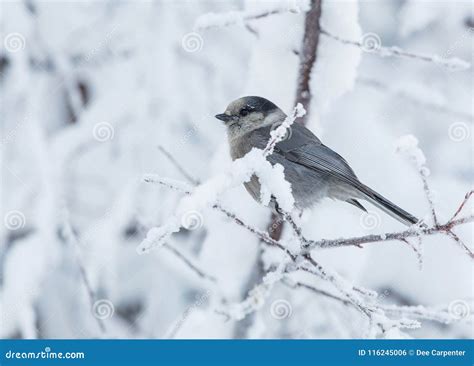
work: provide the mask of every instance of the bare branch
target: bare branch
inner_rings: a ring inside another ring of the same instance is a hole
[[[97,297],[87,274],[81,255],[79,251],[79,241],[70,224],[69,219],[69,213],[65,208],[63,213],[64,217],[62,229],[62,234],[67,243],[72,245],[75,257],[79,270],[82,281],[87,292],[88,297],[90,305],[90,309],[93,309],[97,300]],[[94,316],[101,333],[105,333],[106,329],[105,325],[103,321],[100,317]]]
[[[161,153],[167,158],[169,159],[169,160],[177,169],[191,184],[195,185],[199,184],[199,180],[196,179],[190,174],[187,171],[174,157],[170,152],[166,150],[163,146],[159,145],[158,148]]]
[[[193,261],[180,251],[176,248],[166,243],[162,245],[165,248],[175,255],[178,258],[195,273],[200,277],[204,279],[205,280],[215,283],[217,283],[217,279],[213,276],[208,274],[203,270],[198,267]]]

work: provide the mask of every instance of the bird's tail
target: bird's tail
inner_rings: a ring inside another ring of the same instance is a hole
[[[381,195],[367,186],[362,183],[358,188],[362,194],[361,198],[365,199],[373,204],[397,220],[404,224],[408,226],[415,224],[419,221],[417,218],[399,207]]]

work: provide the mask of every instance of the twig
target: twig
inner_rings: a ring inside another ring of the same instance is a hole
[[[279,241],[273,239],[266,233],[248,224],[231,212],[223,208],[219,204],[215,204],[211,207],[220,211],[239,225],[259,237],[263,243],[272,247],[277,247],[285,253],[293,264],[285,269],[285,273],[290,273],[298,270],[302,270],[322,278],[332,284],[344,297],[346,301],[368,317],[371,329],[375,330],[374,325],[383,332],[393,327],[400,328],[412,328],[420,326],[418,322],[404,318],[393,320],[388,318],[383,308],[363,300],[357,293],[368,295],[366,291],[349,284],[336,273],[325,268],[312,257],[309,250],[319,247],[337,247],[349,245],[358,245],[370,242],[381,242],[389,240],[405,240],[409,237],[418,237],[422,235],[432,235],[436,233],[443,233],[448,234],[454,226],[474,221],[474,215],[453,220],[445,224],[431,227],[411,228],[402,232],[377,235],[370,235],[363,237],[346,239],[324,240],[318,242],[305,239],[302,234],[300,229],[290,216],[283,213],[300,241],[303,249],[302,255],[294,254]],[[235,316],[245,317],[249,312],[256,311],[259,307],[254,298],[247,298],[236,310]],[[168,180],[161,181],[156,176],[152,180],[148,175],[148,181],[169,186],[186,194],[192,194],[182,187],[174,185]],[[472,253],[466,246],[465,249],[472,257]]]
[[[398,232],[381,234],[372,234],[358,237],[337,239],[331,239],[311,240],[303,238],[305,243],[303,248],[306,252],[314,249],[321,248],[323,249],[350,246],[358,246],[370,243],[392,241],[399,241],[403,239],[416,237],[421,235],[428,236],[439,234],[445,234],[457,226],[469,223],[474,222],[474,215],[448,221],[447,223],[436,226],[410,228],[406,230]],[[217,204],[212,207],[219,210],[236,223],[259,237],[264,243],[282,249],[291,257],[297,256],[292,253],[277,240],[271,238],[267,233],[248,224],[231,212]],[[148,175],[145,179],[146,182],[156,183],[185,194],[191,194],[191,192],[186,190],[179,186],[172,183],[168,180],[163,180],[156,176]],[[472,257],[472,253],[469,249],[468,254]]]
[[[400,232],[380,234],[374,234],[352,238],[336,239],[324,239],[317,241],[307,240],[306,250],[309,250],[317,248],[331,248],[349,246],[357,246],[370,243],[401,240],[414,237],[421,235],[428,236],[439,234],[445,234],[454,227],[464,224],[470,223],[474,221],[474,215],[451,221],[441,225],[429,227],[417,228],[416,229],[410,228]],[[468,253],[472,258],[473,254],[469,249]]]
[[[162,246],[171,252],[200,277],[206,280],[210,281],[214,283],[217,283],[217,279],[213,276],[206,273],[195,264],[184,254],[174,247],[166,243]]]
[[[426,171],[427,171],[426,167],[422,166],[419,170],[419,173],[422,180],[424,192],[425,192],[425,196],[429,205],[430,210],[433,221],[435,226],[439,226],[439,222],[437,217],[436,210],[434,205],[433,198],[432,199],[433,194],[428,184]]]
[[[474,257],[473,253],[465,243],[450,229],[445,233],[450,237],[458,244],[459,244],[464,251],[473,258],[474,258]]]
[[[378,44],[368,49],[361,41],[357,41],[345,39],[334,34],[325,29],[321,28],[320,32],[330,38],[343,44],[354,46],[371,53],[377,54],[383,57],[394,57],[415,59],[436,64],[451,69],[463,70],[468,69],[471,67],[470,63],[456,58],[445,58],[435,55],[429,55],[416,53],[403,50],[398,47],[385,47]]]
[[[423,306],[402,306],[377,304],[375,308],[379,309],[392,316],[406,317],[407,316],[417,319],[422,319],[434,321],[444,324],[448,324],[461,321],[469,318],[456,317],[449,313],[448,306],[433,307],[427,308]],[[301,288],[340,302],[346,305],[351,305],[350,301],[325,290],[320,289],[316,287],[300,281],[293,282],[291,280],[287,281],[282,281],[283,284],[291,288]]]
[[[79,251],[79,242],[69,222],[67,209],[66,211],[65,209],[64,216],[62,232],[66,241],[70,243],[73,247],[74,252],[76,261],[78,266],[81,278],[88,295],[90,305],[90,309],[93,309],[97,300],[96,294],[89,280],[81,255]],[[95,318],[99,328],[102,333],[106,333],[106,328],[103,320],[96,316],[92,316]]]
[[[304,108],[301,103],[297,103],[292,112],[291,115],[287,116],[283,122],[274,130],[270,134],[270,138],[267,144],[262,153],[265,158],[273,154],[276,144],[283,140],[288,133],[288,129],[290,129],[292,124],[295,122],[296,118],[302,117],[306,114],[306,110]]]
[[[279,242],[271,238],[267,232],[263,231],[252,226],[246,223],[235,214],[226,209],[219,204],[215,204],[211,207],[221,212],[238,225],[244,228],[250,232],[255,235],[261,240],[268,245],[276,247],[284,251],[288,256],[292,258],[296,258],[296,256],[292,253]],[[170,189],[175,190],[184,194],[189,195],[191,194],[191,191],[185,189],[181,186],[173,184],[174,183],[166,179],[162,179],[157,176],[147,175],[144,179],[145,182],[157,184],[162,185]]]
[[[419,264],[419,269],[421,270],[423,265],[423,261],[422,244],[421,237],[419,236],[417,236],[418,243],[418,247],[413,243],[412,243],[407,239],[401,239],[401,241],[408,245],[415,253],[417,256],[417,257]]]
[[[461,70],[469,69],[471,66],[469,62],[455,58],[445,58],[435,55],[421,54],[403,50],[398,47],[386,47],[378,45],[369,49],[360,41],[349,40],[341,37],[319,26],[320,33],[336,41],[346,45],[354,46],[383,57],[396,57],[408,59],[414,59],[439,65],[452,70],[454,69]],[[200,29],[229,26],[241,23],[259,19],[270,16],[279,14],[288,13],[288,9],[275,9],[275,10],[254,14],[248,14],[244,12],[235,12],[228,22],[220,22],[211,26],[196,26]],[[312,0],[312,4],[316,2],[320,3],[320,0]],[[313,7],[308,12],[315,11],[315,7]],[[307,109],[305,103],[302,103],[306,110]]]
[[[190,174],[187,171],[174,157],[171,153],[166,150],[163,146],[159,145],[158,150],[166,157],[170,160],[170,161],[177,169],[191,184],[195,185],[199,184],[199,181]]]
[[[197,30],[204,30],[244,24],[249,21],[256,20],[274,15],[292,13],[299,13],[301,9],[297,8],[291,9],[287,6],[285,7],[277,7],[271,10],[265,10],[251,13],[242,11],[236,11],[224,13],[210,13],[202,15],[196,20],[194,28]]]
[[[460,213],[463,209],[466,204],[470,198],[474,193],[474,190],[472,190],[466,194],[463,201],[462,202],[454,214],[449,221],[453,221]]]
[[[289,213],[284,213],[284,218],[290,225],[295,235],[299,240],[302,246],[303,245],[304,246],[307,242],[306,238],[303,236],[301,228],[297,225]]]
[[[356,81],[362,85],[370,87],[388,93],[389,95],[401,98],[413,103],[429,111],[437,113],[443,113],[451,116],[455,118],[458,118],[466,120],[473,124],[474,120],[474,116],[471,114],[451,109],[450,107],[446,106],[436,103],[431,100],[426,100],[420,99],[416,96],[406,92],[401,89],[396,87],[392,87],[390,83],[385,84],[375,79],[367,77],[358,77]]]

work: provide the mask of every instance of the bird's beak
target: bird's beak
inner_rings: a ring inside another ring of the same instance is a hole
[[[224,114],[219,114],[215,115],[215,119],[216,118],[222,121],[227,122],[231,120],[232,120],[232,116],[228,115],[223,113]]]

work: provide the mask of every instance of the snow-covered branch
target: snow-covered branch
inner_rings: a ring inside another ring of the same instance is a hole
[[[466,309],[473,306],[473,301],[468,299],[464,300],[456,300],[447,305],[433,307],[429,307],[420,305],[410,306],[388,305],[379,303],[374,305],[378,310],[385,312],[387,316],[403,318],[408,317],[414,319],[434,321],[443,324],[450,324],[454,322],[465,321],[471,321],[473,316],[474,315],[468,313],[466,310],[455,312],[452,306],[459,302]],[[281,282],[291,288],[298,288],[313,292],[315,294],[324,296],[347,305],[351,304],[348,300],[332,293],[301,281],[294,281],[286,279]]]
[[[303,117],[306,113],[306,111],[301,103],[297,103],[295,108],[293,109],[292,114],[287,117],[277,128],[270,132],[270,139],[267,145],[263,151],[263,156],[267,157],[272,154],[277,143],[283,140],[288,134],[288,130],[297,118]]]
[[[189,195],[181,200],[175,215],[168,219],[162,226],[150,229],[146,237],[137,249],[139,253],[143,253],[155,247],[160,247],[174,233],[178,232],[182,227],[186,227],[187,216],[200,210],[217,204],[219,196],[231,188],[238,186],[248,181],[256,174],[261,185],[261,204],[269,205],[273,197],[283,211],[292,212],[294,205],[294,200],[291,190],[291,185],[284,179],[283,167],[279,164],[272,165],[266,158],[273,153],[275,145],[282,140],[295,119],[304,115],[305,111],[301,104],[298,104],[280,126],[273,131],[267,144],[263,150],[254,148],[242,158],[234,161],[228,171],[220,174],[197,186],[190,191],[185,188]],[[155,179],[147,174],[145,181]],[[181,166],[173,159],[169,160],[176,165]],[[172,154],[164,153],[169,159]]]
[[[336,239],[325,239],[317,241],[307,240],[305,247],[309,250],[319,248],[332,248],[348,246],[360,246],[364,244],[380,242],[403,240],[409,238],[414,238],[420,236],[429,236],[439,234],[445,234],[457,226],[474,222],[474,215],[470,215],[456,220],[449,221],[446,223],[438,226],[424,227],[414,227],[403,231],[391,233],[378,234],[374,234],[350,238]],[[467,248],[465,248],[467,254],[468,254],[472,257],[472,251]]]
[[[410,59],[414,59],[435,64],[452,70],[468,70],[472,65],[468,62],[455,57],[447,58],[437,55],[431,55],[407,51],[395,46],[387,47],[381,45],[380,37],[376,34],[370,33],[363,35],[361,40],[351,40],[340,37],[321,27],[321,33],[338,42],[348,45],[357,47],[368,53],[373,53],[383,57],[394,57]]]
[[[373,33],[367,33],[359,40],[354,40],[343,38],[323,27],[319,26],[319,33],[320,33],[340,43],[350,46],[358,47],[366,52],[376,54],[382,57],[395,57],[409,59],[413,59],[431,63],[453,70],[465,70],[471,67],[470,63],[455,57],[448,58],[437,55],[432,55],[407,51],[395,46],[388,47],[383,46],[379,36]],[[256,20],[273,15],[288,13],[288,8],[277,8],[269,11],[264,11],[256,13],[244,11],[219,14],[212,13],[204,15],[198,18],[195,25],[197,29],[204,29],[229,26],[239,24],[243,25],[247,22]],[[313,11],[320,6],[319,1],[313,1],[313,9],[307,11]]]
[[[301,103],[307,112],[306,116],[302,119],[301,123],[306,124],[306,120],[309,116],[312,94],[310,88],[310,82],[317,55],[317,51],[319,43],[320,31],[321,5],[321,0],[311,0],[311,9],[306,13],[303,39],[301,45],[299,52],[299,65],[296,90],[295,105]]]
[[[299,13],[310,10],[310,0],[300,0],[292,3],[288,1],[284,6],[275,6],[264,9],[240,11],[232,11],[224,13],[209,13],[199,16],[195,22],[194,28],[199,31],[200,30],[230,26],[235,25],[245,25],[246,22],[263,18],[273,15],[289,13]]]
[[[342,296],[328,295],[353,306],[369,318],[370,327],[369,336],[374,336],[380,332],[384,334],[393,329],[399,330],[405,328],[411,329],[419,327],[419,322],[406,317],[417,319],[428,319],[446,323],[450,321],[449,315],[443,310],[427,310],[422,307],[408,307],[384,306],[373,302],[372,293],[355,287],[335,272],[317,262],[310,252],[317,248],[330,248],[353,245],[358,246],[368,243],[396,240],[406,242],[408,238],[419,238],[426,236],[444,233],[452,237],[457,237],[452,231],[454,226],[474,222],[474,215],[457,218],[473,192],[469,192],[450,220],[446,223],[441,225],[437,223],[432,226],[415,226],[400,232],[351,238],[314,241],[306,239],[303,235],[301,229],[287,212],[282,211],[283,219],[289,223],[296,237],[300,243],[301,250],[296,252],[289,249],[285,241],[273,239],[265,232],[247,223],[235,214],[220,206],[217,202],[211,203],[211,207],[221,212],[236,223],[258,237],[266,245],[282,250],[286,255],[286,259],[277,266],[277,270],[266,275],[261,283],[254,287],[242,302],[228,305],[216,311],[232,319],[240,320],[250,314],[259,310],[276,283],[283,281],[296,272],[301,271],[314,275],[331,284]],[[188,196],[193,194],[193,189],[189,185],[160,177],[147,175],[145,181],[159,184],[181,192]],[[421,150],[417,149],[414,155],[419,163],[424,166],[424,157]],[[322,293],[311,285],[297,283],[295,287],[303,287],[319,294]],[[278,139],[279,133],[275,131],[266,148],[272,147],[272,142]],[[466,245],[465,251],[472,257],[472,253]],[[296,108],[293,115],[293,121],[296,114]],[[399,319],[391,319],[392,315]]]
[[[472,196],[472,191],[466,194],[466,198],[457,210],[455,216],[447,222],[438,226],[420,227],[415,226],[405,230],[397,232],[378,234],[373,234],[362,236],[349,238],[331,239],[311,240],[301,236],[303,243],[303,250],[308,251],[319,248],[325,249],[349,246],[356,246],[360,247],[364,244],[392,241],[400,241],[421,236],[430,236],[440,234],[445,234],[457,226],[468,224],[474,222],[474,215],[470,215],[460,218],[456,218],[462,208],[466,203],[468,198]],[[269,245],[284,248],[281,243],[271,238],[265,231],[258,229],[247,223],[236,215],[218,204],[212,206],[223,213],[237,224],[259,237],[259,239]],[[184,194],[192,194],[189,190],[184,189],[187,185],[181,182],[159,177],[160,176],[146,175],[143,180],[146,182],[159,184],[168,188],[179,191]],[[472,251],[466,248],[466,252],[472,257]],[[289,223],[296,228],[294,223]]]
[[[447,104],[438,102],[430,95],[424,96],[426,95],[420,96],[418,92],[418,88],[416,88],[416,93],[406,86],[406,88],[390,84],[392,83],[385,83],[370,77],[357,77],[357,83],[374,89],[380,91],[387,93],[388,95],[403,99],[426,110],[447,115],[455,118],[464,120],[471,123],[474,123],[474,115],[471,113],[461,111],[453,109]]]

